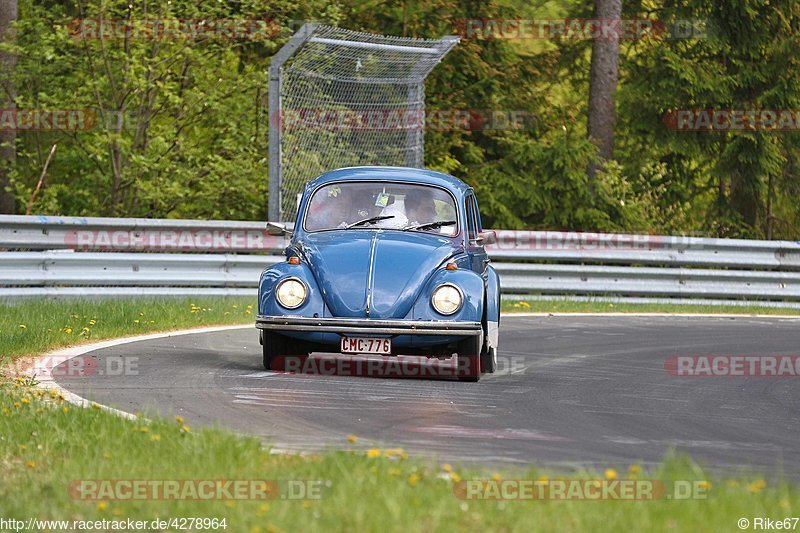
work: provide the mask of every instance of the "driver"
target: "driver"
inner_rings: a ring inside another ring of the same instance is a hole
[[[437,220],[436,208],[432,192],[424,189],[412,189],[406,194],[404,203],[405,205],[405,210],[409,225],[417,225],[431,223]]]

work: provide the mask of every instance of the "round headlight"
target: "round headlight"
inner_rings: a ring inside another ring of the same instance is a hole
[[[432,304],[436,311],[444,315],[449,315],[455,313],[462,305],[463,298],[460,290],[453,285],[449,284],[445,284],[438,287],[434,292],[432,296]]]
[[[288,309],[295,309],[304,303],[307,297],[307,291],[305,285],[297,279],[293,278],[289,278],[279,283],[276,289],[276,297],[279,303],[284,307]]]

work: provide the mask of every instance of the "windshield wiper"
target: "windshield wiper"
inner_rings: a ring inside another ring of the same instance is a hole
[[[395,218],[395,215],[383,215],[381,216],[376,216],[368,218],[363,219],[345,226],[345,229],[350,229],[350,228],[366,224],[371,224],[386,219]]]
[[[444,226],[451,226],[456,224],[456,220],[447,220],[441,221],[427,223],[404,227],[403,231],[417,230],[432,229],[438,229]]]

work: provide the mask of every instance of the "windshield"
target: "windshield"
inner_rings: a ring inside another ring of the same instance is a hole
[[[420,184],[377,182],[342,182],[328,184],[316,190],[307,206],[304,224],[305,230],[310,232],[336,229],[373,228],[428,232],[450,236],[457,234],[457,218],[453,197],[443,189]]]

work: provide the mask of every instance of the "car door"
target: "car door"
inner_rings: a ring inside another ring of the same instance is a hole
[[[466,224],[467,224],[466,233],[467,243],[466,250],[469,257],[472,270],[486,277],[486,269],[488,262],[488,256],[482,244],[479,239],[479,235],[482,228],[476,200],[474,195],[471,191],[465,198],[465,202]]]

